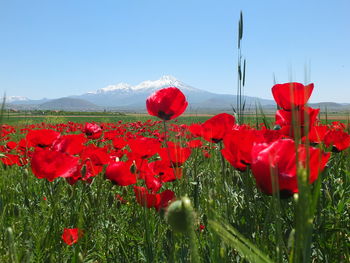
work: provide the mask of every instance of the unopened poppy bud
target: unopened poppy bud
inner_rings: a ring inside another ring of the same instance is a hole
[[[296,192],[293,196],[295,202],[297,202],[299,198],[299,194],[297,193]]]
[[[130,167],[130,171],[132,174],[136,174],[137,170],[137,167],[135,161],[134,161]]]
[[[273,128],[273,130],[280,130],[281,128],[281,126],[277,124],[277,126],[276,124]]]
[[[79,261],[80,262],[84,262],[84,258],[81,252],[80,251],[78,255]]]
[[[167,210],[166,217],[167,221],[171,227],[175,232],[186,232],[190,230],[193,228],[194,222],[194,212],[191,203],[190,199],[188,197],[184,197],[180,200],[179,200],[172,202],[169,206]]]
[[[85,178],[87,171],[86,165],[83,165],[81,169],[81,174],[82,178]]]

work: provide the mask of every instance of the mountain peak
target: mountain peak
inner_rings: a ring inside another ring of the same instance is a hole
[[[26,97],[22,96],[8,96],[6,97],[5,98],[5,102],[7,103],[16,102],[14,101],[19,101],[24,102],[22,101],[26,101],[30,100]],[[4,99],[3,97],[0,97],[0,102],[1,104]]]
[[[94,92],[87,92],[90,94],[99,94],[103,93],[116,91],[119,90],[128,90],[132,88],[132,86],[126,83],[125,83],[122,82],[115,85],[109,85]]]
[[[170,75],[164,75],[158,80],[163,81],[174,81],[172,82],[178,81],[174,76]]]
[[[140,83],[134,86],[127,83],[121,83],[114,85],[109,85],[96,91],[92,92],[88,92],[88,94],[102,94],[107,93],[124,92],[122,93],[129,92],[145,92],[154,91],[162,88],[171,87],[176,87],[182,90],[194,91],[198,90],[180,81],[173,76],[169,75],[163,75],[160,79],[156,80],[147,80]]]

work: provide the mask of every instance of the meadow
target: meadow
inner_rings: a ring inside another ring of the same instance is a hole
[[[329,120],[325,124],[317,120],[317,110],[307,108],[303,89],[301,102],[290,101],[292,108],[283,101],[276,101],[282,107],[276,113],[276,118],[260,116],[247,117],[224,113],[213,116],[181,116],[187,105],[186,100],[170,99],[160,93],[153,94],[147,101],[148,112],[152,115],[84,116],[25,117],[2,115],[1,137],[0,210],[0,262],[350,262],[350,256],[350,139],[348,122]],[[159,103],[154,97],[164,99],[166,103]]]

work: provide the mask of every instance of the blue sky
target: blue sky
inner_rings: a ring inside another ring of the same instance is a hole
[[[325,101],[350,102],[350,1],[344,0],[327,1],[317,0],[292,1],[280,0],[271,1],[197,0],[115,0],[108,1],[74,0],[46,1],[42,0],[0,0],[0,92],[9,96],[20,95],[35,99],[44,97],[53,98],[83,93],[121,82],[136,84],[145,80],[155,80],[166,74],[171,75],[194,87],[214,92],[235,94],[237,82],[236,68],[237,64],[237,25],[240,9],[244,16],[244,34],[242,51],[247,60],[247,78],[245,94],[265,98],[272,98],[270,90],[273,84],[273,75],[279,83],[291,81],[316,83],[312,101]]]

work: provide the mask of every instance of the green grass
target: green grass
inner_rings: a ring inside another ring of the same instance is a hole
[[[130,122],[145,121],[149,119],[156,121],[158,118],[149,116],[145,114],[129,114],[113,116],[109,114],[103,113],[99,113],[98,116],[92,115],[88,116],[83,113],[79,113],[75,112],[71,115],[57,115],[37,116],[19,114],[23,117],[19,117],[18,115],[11,115],[3,114],[2,118],[4,123],[12,125],[24,125],[43,122],[55,124],[56,123],[61,123],[70,121],[79,123],[90,122],[118,122],[120,119],[123,123]],[[252,114],[244,116],[244,122],[250,124],[255,127],[265,121],[271,126],[275,119],[271,114],[264,116],[260,113],[258,115]],[[193,116],[182,116],[178,118],[178,122],[185,124],[198,123],[202,123],[208,119],[212,116],[214,116],[209,114],[204,116],[203,115]],[[336,121],[347,123],[347,121],[339,117],[345,115],[340,113],[331,116],[321,115],[320,119],[323,124],[329,124]]]
[[[120,116],[110,116],[101,114],[100,117],[92,116],[84,117],[77,115],[73,116],[53,116],[55,115],[47,116],[38,116],[34,117],[29,115],[25,117],[12,116],[8,117],[5,114],[2,121],[10,125],[24,125],[43,122],[55,124],[55,123],[59,123],[71,121],[79,123],[90,122],[118,122],[120,119],[123,123],[130,122],[134,122],[141,121],[143,122],[149,119],[153,120],[157,120],[157,118],[148,116],[144,114],[128,114]],[[178,118],[179,122],[182,123],[189,124],[194,123],[203,122],[212,116],[188,116],[186,117],[182,117]]]

